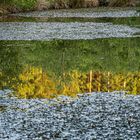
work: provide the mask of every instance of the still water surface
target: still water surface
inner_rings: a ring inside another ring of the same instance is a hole
[[[122,10],[102,10],[98,11],[94,10],[80,10],[72,10],[68,11],[64,10],[56,11],[36,12],[19,14],[0,18],[0,71],[1,77],[0,84],[0,88],[11,87],[14,85],[11,81],[12,78],[18,77],[27,66],[32,67],[41,68],[45,72],[49,73],[49,76],[57,79],[66,73],[74,70],[83,73],[88,73],[92,70],[95,71],[117,73],[123,73],[123,74],[140,72],[140,11],[132,9]],[[140,79],[139,74],[136,75],[138,82]],[[2,84],[6,82],[8,84]],[[139,84],[137,84],[138,89]]]

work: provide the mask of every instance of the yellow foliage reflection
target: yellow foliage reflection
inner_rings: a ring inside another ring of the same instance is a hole
[[[53,98],[58,96],[59,95],[63,95],[75,97],[78,93],[95,92],[101,92],[124,91],[128,93],[135,94],[140,94],[140,72],[131,73],[133,72],[125,73],[114,73],[110,72],[90,71],[89,73],[85,73],[79,72],[76,70],[70,72],[64,73],[62,77],[56,80],[55,75],[54,75],[50,77],[46,72],[41,69],[43,68],[31,67],[27,66],[23,71],[18,77],[14,78],[10,81],[6,83],[5,82],[0,80],[0,87],[10,83],[10,87],[15,91],[15,95],[20,98],[29,98],[27,99],[36,98]],[[2,71],[0,74],[0,79],[2,76]],[[17,82],[12,82],[12,80],[15,81]]]
[[[51,98],[55,97],[56,93],[56,89],[55,84],[53,81],[51,81],[47,74],[44,72],[43,72],[41,68],[32,67],[28,67],[19,75],[18,79],[19,77],[18,81],[19,81],[17,84],[13,85],[13,87],[15,90],[18,97],[23,98]]]

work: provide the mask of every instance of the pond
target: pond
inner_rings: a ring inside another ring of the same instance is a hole
[[[0,17],[0,88],[3,89],[7,88],[14,89],[19,97],[28,98],[42,98],[47,97],[51,98],[61,93],[65,95],[75,96],[76,93],[96,91],[100,91],[109,92],[117,90],[121,90],[136,94],[140,94],[140,17],[139,8],[130,8],[123,9],[119,8],[113,9],[102,8],[100,9],[86,9],[64,10],[53,10],[41,12],[36,12],[15,14],[2,17]],[[49,93],[46,97],[43,93]],[[49,94],[53,93],[53,95]]]

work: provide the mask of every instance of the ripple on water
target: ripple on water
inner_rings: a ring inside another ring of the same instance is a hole
[[[133,37],[136,33],[140,32],[140,29],[123,25],[114,25],[111,23],[102,23],[84,22],[86,23],[74,22],[65,23],[59,22],[46,22],[48,23],[42,22],[37,22],[39,23],[33,22],[1,22],[0,25],[0,40],[43,40],[62,39],[68,39],[72,40],[79,39],[91,39],[102,38],[121,37]]]
[[[6,110],[0,113],[0,119],[1,117],[0,126],[0,137],[2,140],[7,139],[11,140],[16,139],[22,139],[26,140],[35,139],[75,139],[79,140],[84,139],[110,139],[114,140],[119,139],[133,139],[138,140],[140,135],[139,131],[140,129],[140,96],[126,95],[122,93],[115,94],[115,93],[93,93],[80,95],[78,99],[72,99],[67,97],[61,97],[62,103],[56,100],[49,101],[44,99],[45,100],[40,100],[34,99],[30,100],[10,99],[1,98],[0,106],[7,106]]]
[[[87,10],[89,11],[81,10],[83,11],[79,10],[54,10],[39,12],[22,13],[18,14],[13,14],[15,15],[27,17],[55,17],[53,18],[58,17],[80,17],[85,18],[83,17],[87,18],[85,17],[92,18],[96,18],[101,17],[99,18],[106,17],[114,17],[112,18],[117,17],[138,17],[140,16],[140,12],[139,12],[135,10],[120,10],[112,11],[107,9],[107,11],[94,11],[91,9]]]

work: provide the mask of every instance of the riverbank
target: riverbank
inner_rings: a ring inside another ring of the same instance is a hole
[[[49,1],[45,0],[34,0],[30,1],[24,0],[22,2],[20,1],[8,0],[4,0],[0,2],[0,14],[16,13],[20,12],[31,11],[38,11],[49,9],[63,9],[80,8],[87,8],[104,6],[115,7],[138,6],[140,2],[139,2],[136,0],[102,0],[53,0]]]

